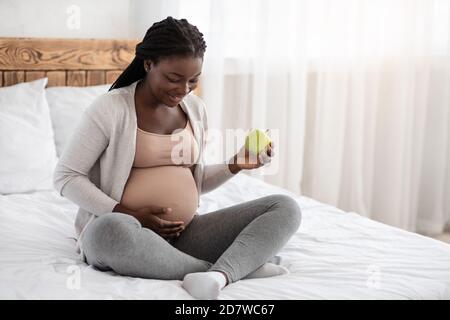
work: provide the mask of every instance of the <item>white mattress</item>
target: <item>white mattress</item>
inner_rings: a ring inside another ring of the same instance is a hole
[[[222,291],[218,299],[450,299],[450,245],[435,240],[378,223],[353,213],[348,213],[305,197],[297,197],[285,190],[265,183],[241,173],[216,190],[203,196],[199,213],[207,212],[274,193],[284,193],[296,198],[303,211],[303,219],[301,227],[279,254],[282,258],[282,264],[290,270],[290,274],[271,278],[244,280],[231,284]],[[126,277],[110,272],[101,272],[80,261],[75,251],[73,222],[78,208],[68,200],[59,196],[55,190],[25,194],[0,195],[0,298],[5,299],[192,299],[181,286],[181,281],[165,281]]]

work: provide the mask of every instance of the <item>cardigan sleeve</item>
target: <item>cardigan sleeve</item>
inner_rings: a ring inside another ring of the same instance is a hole
[[[106,130],[104,123],[99,122],[98,117],[93,117],[88,109],[83,114],[79,123],[63,152],[54,172],[53,179],[54,186],[61,196],[65,197],[85,210],[96,215],[100,215],[106,213],[111,212],[118,202],[107,195],[88,179],[88,174],[107,146],[109,142],[108,130]]]

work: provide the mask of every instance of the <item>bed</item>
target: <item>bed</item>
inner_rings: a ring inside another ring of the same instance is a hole
[[[284,189],[267,183],[244,173],[240,173],[225,184],[210,193],[202,195],[198,213],[201,214],[274,193],[290,195],[297,201],[303,213],[302,225],[279,254],[282,264],[290,270],[290,274],[271,278],[242,280],[227,286],[220,295],[220,299],[450,299],[450,245],[433,239],[375,222],[352,212],[345,212],[334,207],[303,196],[295,195]],[[111,272],[101,272],[81,261],[75,250],[75,231],[73,225],[78,207],[51,189],[0,194],[0,299],[192,299],[178,280],[168,281],[127,277]],[[0,38],[0,83],[3,87],[44,77],[48,78],[48,86],[91,86],[111,83],[132,57],[135,41],[130,40],[22,39]]]

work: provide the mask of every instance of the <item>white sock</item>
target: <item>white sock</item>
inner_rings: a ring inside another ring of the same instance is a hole
[[[273,257],[266,262],[272,263],[276,265],[280,265],[281,264],[281,260],[282,260],[281,256],[275,256]]]
[[[268,262],[263,265],[259,268],[247,275],[244,279],[263,278],[267,277],[271,277],[285,274],[289,274],[289,270],[286,268],[280,265],[273,264]]]
[[[190,273],[185,276],[183,280],[182,286],[189,294],[195,298],[204,300],[209,299],[215,299],[219,296],[220,291],[226,284],[226,280],[225,276],[221,272],[213,271],[205,272]]]

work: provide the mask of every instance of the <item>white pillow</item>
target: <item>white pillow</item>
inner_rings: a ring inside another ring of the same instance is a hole
[[[111,85],[97,85],[99,86],[81,87],[50,87],[45,90],[50,111],[55,138],[56,149],[58,157],[60,157],[69,138],[70,138],[78,123],[84,110],[100,95],[107,92]]]
[[[0,88],[0,194],[31,192],[41,190],[53,190],[53,174],[57,161],[54,139],[48,104],[45,98],[45,87],[47,83],[47,77],[35,81],[17,84],[12,86]]]

